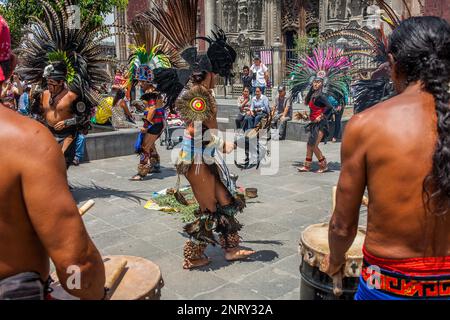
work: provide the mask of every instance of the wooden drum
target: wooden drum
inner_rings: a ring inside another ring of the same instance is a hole
[[[107,256],[103,259],[105,266],[105,271],[106,279],[111,278],[112,274],[118,270],[118,266],[126,262],[126,266],[120,273],[114,285],[110,288],[108,300],[160,300],[161,289],[164,285],[159,266],[148,260],[140,257],[128,256]],[[60,300],[76,300],[79,299],[69,294],[64,290],[59,281],[55,272],[51,276],[55,281],[50,287],[54,290],[51,294],[53,298]]]
[[[301,279],[300,300],[353,300],[354,294],[356,293],[363,264],[363,256],[362,249],[365,238],[365,229],[360,227],[354,242],[348,252],[342,280],[342,295],[337,298],[333,292],[334,287],[333,280],[328,275],[319,270],[325,255],[329,254],[328,235],[329,224],[325,223],[312,225],[305,229],[301,236],[299,252],[302,258],[300,269]]]

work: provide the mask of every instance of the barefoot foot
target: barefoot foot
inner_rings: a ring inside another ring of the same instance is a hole
[[[257,252],[253,251],[254,250],[245,250],[238,248],[234,248],[232,249],[227,249],[225,252],[225,259],[228,261],[242,260],[247,258]]]
[[[192,269],[197,268],[208,265],[211,262],[209,258],[206,257],[202,258],[193,260],[185,259],[183,265],[183,269]]]

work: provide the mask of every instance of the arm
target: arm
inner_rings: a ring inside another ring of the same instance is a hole
[[[122,99],[120,105],[122,109],[123,109],[125,113],[129,118],[133,118],[133,117],[127,106],[126,102],[123,100]]]
[[[329,233],[330,255],[329,260],[330,264],[330,268],[327,273],[331,275],[336,273],[345,262],[345,254],[352,244],[357,233],[360,206],[366,185],[366,154],[364,146],[362,134],[362,130],[363,126],[357,117],[353,117],[347,125],[343,139],[341,154],[342,168],[337,188],[336,199],[336,206],[330,222]]]
[[[269,75],[267,66],[264,65],[264,76],[266,83],[266,85],[269,81]]]
[[[283,118],[286,118],[288,114],[292,107],[292,99],[287,97],[286,98],[286,105],[282,115]]]
[[[32,124],[30,130],[34,132],[34,139],[40,143],[28,144],[29,151],[40,156],[36,157],[25,157],[20,165],[21,179],[25,204],[33,227],[47,253],[55,265],[58,277],[62,285],[67,292],[82,299],[102,299],[104,294],[105,272],[101,256],[87,233],[73,198],[68,188],[66,169],[60,148],[42,125]],[[81,271],[81,289],[67,289],[67,281],[70,274],[66,272],[70,266],[78,266]]]
[[[147,121],[151,122],[153,119],[154,114],[155,112],[155,108],[153,107],[149,107],[151,108],[147,108],[148,112],[147,117],[146,116]]]

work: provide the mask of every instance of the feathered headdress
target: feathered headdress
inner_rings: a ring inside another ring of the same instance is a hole
[[[352,55],[358,55],[360,54],[373,56],[373,60],[378,66],[370,80],[360,80],[355,83],[353,87],[355,99],[354,98],[355,113],[361,112],[383,100],[388,98],[394,94],[393,86],[390,80],[389,70],[386,66],[388,59],[387,46],[389,42],[382,27],[373,34],[361,28],[347,28],[327,33],[321,37],[321,41],[327,41],[343,37],[357,39],[367,46],[365,50],[358,52],[350,50],[345,52],[345,54]],[[412,16],[411,11],[406,1],[401,0],[406,10],[406,17],[401,17],[394,11],[392,7],[383,0],[376,0],[376,3],[383,11],[380,17],[382,21],[386,22],[393,31],[400,23],[403,19]],[[419,5],[423,6],[420,0]]]
[[[84,115],[88,118],[93,107],[99,104],[100,99],[99,94],[102,90],[102,85],[111,81],[104,64],[115,61],[105,55],[101,47],[101,41],[112,34],[104,31],[109,31],[110,26],[93,27],[89,24],[91,16],[86,17],[81,23],[78,29],[69,24],[68,8],[71,4],[69,0],[62,2],[57,0],[58,13],[47,0],[38,0],[44,11],[44,16],[43,20],[36,17],[30,17],[30,22],[25,28],[25,34],[17,51],[22,62],[17,71],[24,79],[33,84],[38,84],[42,88],[46,88],[46,79],[65,80],[69,89],[78,95],[77,109],[78,115]]]
[[[171,64],[168,57],[163,54],[159,52],[159,46],[155,46],[149,51],[146,50],[145,45],[137,47],[138,46],[131,46],[133,51],[129,58],[129,66],[128,75],[127,77],[130,84],[136,81],[142,81],[153,82],[154,78],[153,71],[158,68],[170,68]]]
[[[332,96],[339,102],[343,97],[349,93],[349,78],[345,73],[351,66],[351,60],[346,56],[342,54],[342,50],[331,47],[326,49],[318,48],[314,50],[312,56],[304,56],[296,66],[291,74],[290,84],[292,85],[292,96],[296,96],[299,93],[310,89],[314,80],[319,80],[323,81],[323,93]]]

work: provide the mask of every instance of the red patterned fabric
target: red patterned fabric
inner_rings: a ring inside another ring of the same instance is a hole
[[[363,248],[363,253],[365,261],[370,265],[377,266],[385,270],[412,276],[429,276],[450,275],[450,256],[442,257],[427,257],[403,259],[399,260],[393,259],[378,258],[368,252],[364,246]]]

